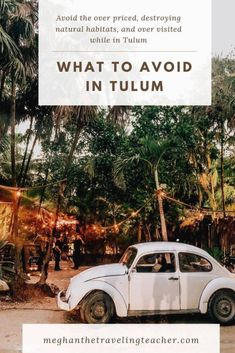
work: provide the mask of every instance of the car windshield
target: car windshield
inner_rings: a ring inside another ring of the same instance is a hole
[[[129,269],[132,264],[135,258],[137,253],[137,249],[133,247],[131,247],[127,249],[123,255],[119,262],[125,265],[126,265]]]

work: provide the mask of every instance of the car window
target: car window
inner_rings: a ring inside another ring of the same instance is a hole
[[[129,269],[132,264],[135,258],[137,253],[137,249],[133,247],[131,247],[127,249],[123,255],[119,262],[125,264]]]
[[[179,259],[180,271],[183,272],[210,272],[212,269],[212,265],[208,260],[201,256],[196,254],[190,253],[179,253]]]
[[[153,253],[151,254],[145,255],[140,258],[137,263],[136,268],[137,272],[149,272],[154,273],[175,272],[176,269],[175,264],[175,257],[174,253]]]

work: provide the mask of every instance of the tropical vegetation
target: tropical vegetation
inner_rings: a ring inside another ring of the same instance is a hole
[[[11,0],[0,0],[0,186],[0,202],[12,202],[13,208],[10,223],[10,237],[17,245],[19,258],[22,245],[28,238],[34,239],[36,233],[56,234],[59,217],[65,215],[73,217],[79,224],[77,231],[83,232],[88,244],[93,241],[103,242],[108,240],[118,248],[137,241],[166,240],[180,238],[186,226],[199,226],[204,218],[210,218],[210,224],[218,224],[218,219],[228,221],[227,233],[234,237],[235,189],[235,61],[232,56],[225,58],[213,58],[213,75],[212,79],[213,99],[211,106],[172,106],[94,107],[44,107],[38,105],[37,50],[38,45],[37,24],[37,1]],[[40,218],[42,210],[52,215],[46,226]],[[219,237],[224,238],[222,226]],[[197,241],[191,238],[187,241]]]

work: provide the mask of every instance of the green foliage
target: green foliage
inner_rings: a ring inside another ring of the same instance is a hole
[[[223,252],[220,248],[216,247],[215,247],[211,249],[207,249],[207,250],[211,256],[215,258],[217,261],[222,262],[223,260]]]
[[[137,240],[137,229],[142,230],[142,240],[156,239],[160,224],[158,208],[154,194],[156,187],[153,173],[157,168],[161,185],[167,193],[177,199],[196,207],[209,207],[215,209],[222,207],[222,184],[226,208],[230,209],[234,206],[235,184],[234,174],[235,170],[234,149],[235,133],[235,61],[231,59],[213,58],[213,105],[209,107],[159,106],[109,107],[38,107],[37,59],[38,41],[36,30],[37,24],[37,6],[35,1],[0,0],[0,84],[2,88],[0,98],[1,102],[0,119],[0,181],[8,186],[11,182],[12,164],[10,157],[10,147],[15,141],[14,155],[16,162],[16,173],[18,186],[29,186],[50,184],[67,177],[66,187],[62,194],[59,207],[61,211],[75,214],[82,224],[96,223],[106,227],[121,222],[143,206],[140,213],[123,224],[118,235],[111,232],[108,236],[120,245]],[[36,189],[27,195],[31,199],[55,210],[58,205],[58,184],[47,188]],[[164,200],[164,208],[168,229],[172,232],[177,228],[184,213],[184,206]],[[13,127],[18,127],[23,121],[28,127],[23,135],[12,139]],[[16,119],[10,119],[10,108],[14,104],[16,109]],[[12,88],[16,82],[16,97],[12,97]]]

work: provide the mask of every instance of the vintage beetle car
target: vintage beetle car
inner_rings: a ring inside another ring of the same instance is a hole
[[[58,306],[62,309],[69,311],[78,307],[82,321],[89,323],[109,323],[115,313],[118,317],[179,313],[208,313],[213,320],[222,324],[232,323],[235,317],[235,275],[231,273],[206,252],[199,248],[189,245],[173,242],[152,242],[150,243],[143,243],[131,246],[126,250],[119,263],[99,266],[91,268],[73,277],[66,292],[59,292],[58,297]]]

